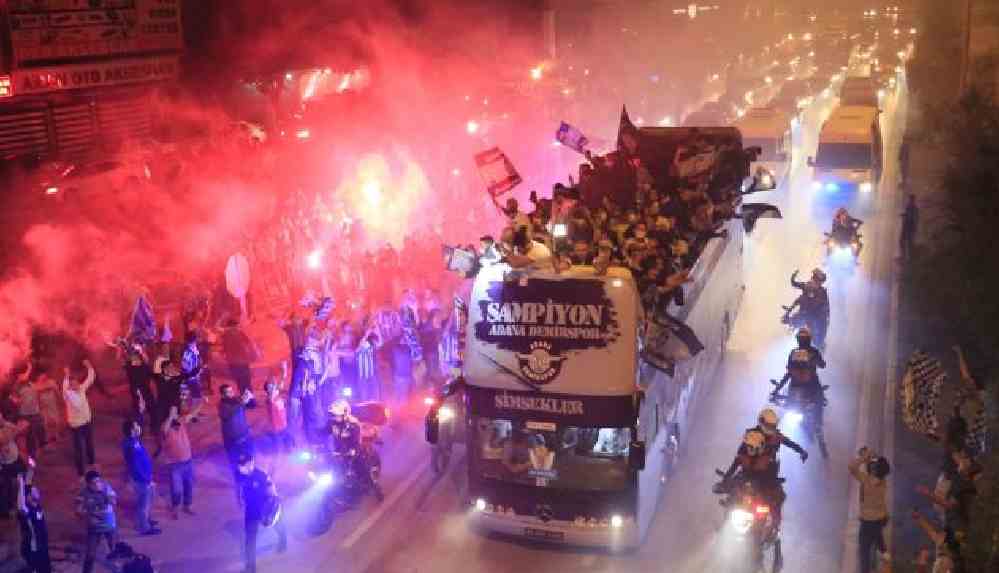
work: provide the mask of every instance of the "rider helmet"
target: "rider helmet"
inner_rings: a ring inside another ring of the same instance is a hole
[[[331,404],[328,410],[331,417],[335,419],[336,422],[346,418],[350,413],[350,405],[346,400],[340,399]]]
[[[768,407],[763,409],[758,416],[759,429],[766,435],[773,435],[777,432],[777,428],[779,419],[777,414],[773,409]]]
[[[874,477],[879,479],[883,479],[889,475],[890,471],[890,465],[887,459],[883,456],[879,456],[868,463],[868,473]]]
[[[811,344],[812,337],[810,329],[806,326],[802,326],[798,331],[796,335],[796,338],[799,343],[799,345],[804,346]]]
[[[812,269],[811,278],[815,281],[820,285],[824,284],[827,278],[827,276],[825,272],[818,268]]]
[[[764,434],[762,432],[755,430],[751,430],[745,434],[743,444],[745,447],[746,453],[751,456],[758,456],[764,451],[766,442]]]

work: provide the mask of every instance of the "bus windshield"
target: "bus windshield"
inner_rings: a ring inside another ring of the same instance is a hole
[[[820,167],[831,169],[870,169],[872,165],[872,158],[871,145],[867,143],[819,143],[815,164]]]
[[[557,425],[549,422],[518,422],[516,432],[512,420],[478,417],[476,421],[476,434],[470,455],[475,456],[477,472],[481,478],[533,486],[586,491],[620,491],[630,486],[628,455],[631,434],[630,428],[587,428]]]

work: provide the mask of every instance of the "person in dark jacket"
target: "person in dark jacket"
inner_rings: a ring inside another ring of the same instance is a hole
[[[17,505],[19,522],[21,530],[21,554],[27,565],[26,573],[51,573],[52,569],[49,553],[47,524],[41,504],[40,490],[32,484],[33,463],[27,474],[18,475],[18,498]]]
[[[223,444],[234,473],[237,488],[239,487],[238,478],[238,461],[243,454],[252,456],[254,451],[251,433],[246,414],[246,408],[255,408],[256,404],[251,390],[246,390],[238,397],[232,385],[225,384],[220,387],[221,399],[219,406],[219,414]]]
[[[256,467],[252,455],[243,452],[236,460],[237,481],[244,505],[244,547],[245,573],[256,573],[256,547],[259,528],[273,518],[274,503],[278,503],[276,487],[270,477],[262,470]],[[284,553],[287,548],[287,530],[279,514],[273,526],[278,536],[277,553]]]
[[[227,362],[229,371],[237,386],[240,394],[251,388],[252,377],[251,372],[251,365],[259,356],[259,350],[256,345],[243,330],[236,319],[231,319],[222,337],[223,354]]]
[[[151,385],[153,370],[143,347],[136,343],[126,349],[124,368],[129,384],[133,405],[134,415],[140,415],[140,404],[144,402],[145,410],[142,414],[144,418],[148,418],[151,432],[155,434],[159,432],[158,409]]]
[[[141,535],[157,535],[163,532],[157,527],[158,523],[150,518],[153,495],[153,474],[152,461],[141,440],[142,427],[133,419],[128,419],[123,422],[122,429],[124,437],[122,443],[122,451],[129,477],[133,484],[137,495],[136,508],[137,529]]]

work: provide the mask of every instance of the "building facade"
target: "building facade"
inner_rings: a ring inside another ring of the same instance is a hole
[[[0,161],[43,158],[76,158],[113,150],[126,141],[148,137],[152,128],[152,98],[158,89],[176,83],[183,46],[180,0],[10,0],[0,5]]]

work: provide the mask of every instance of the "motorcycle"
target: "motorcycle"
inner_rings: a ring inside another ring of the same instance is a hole
[[[465,442],[464,387],[464,381],[461,377],[450,380],[442,386],[439,392],[424,399],[424,404],[429,407],[425,419],[425,438],[431,446],[431,466],[435,474],[440,475],[448,468],[454,445]]]
[[[848,234],[844,233],[824,233],[826,238],[825,242],[828,257],[837,254],[845,255],[850,254],[854,260],[858,257],[863,245],[861,239],[861,234],[856,231]]]
[[[784,312],[781,319],[782,324],[787,325],[790,332],[794,333],[803,327],[807,327],[812,333],[814,343],[817,348],[823,349],[825,346],[825,340],[828,327],[828,321],[812,315],[801,310],[799,305],[795,303],[790,306],[781,305]]]
[[[818,420],[819,410],[827,405],[827,401],[824,395],[825,391],[829,386],[823,384],[821,403],[805,395],[801,390],[789,387],[788,391],[783,394],[778,393],[776,389],[771,393],[769,401],[786,411],[782,419],[790,425],[796,426],[800,424],[806,436],[817,443],[825,460],[829,456],[822,425]],[[771,384],[776,388],[780,383],[776,380],[771,379]]]
[[[380,482],[382,463],[377,447],[383,444],[379,429],[388,423],[388,410],[383,404],[376,402],[364,402],[353,406],[352,412],[360,426],[360,442],[358,447],[346,452],[335,452],[327,442],[299,454],[300,459],[308,465],[307,476],[313,487],[323,490],[311,528],[316,534],[328,530],[337,515],[355,506],[369,492],[380,502],[385,498]]]
[[[728,482],[724,480],[725,473],[717,468],[715,474],[724,479],[713,486],[712,491],[717,495],[724,496],[720,503],[726,509],[726,521],[738,536],[749,541],[751,553],[749,571],[755,573],[768,570],[765,564],[767,553],[772,551],[773,557],[770,572],[775,573],[781,570],[783,563],[780,536],[780,525],[773,515],[771,503],[755,490],[752,481],[735,478]],[[779,483],[783,484],[784,478],[777,478]]]

